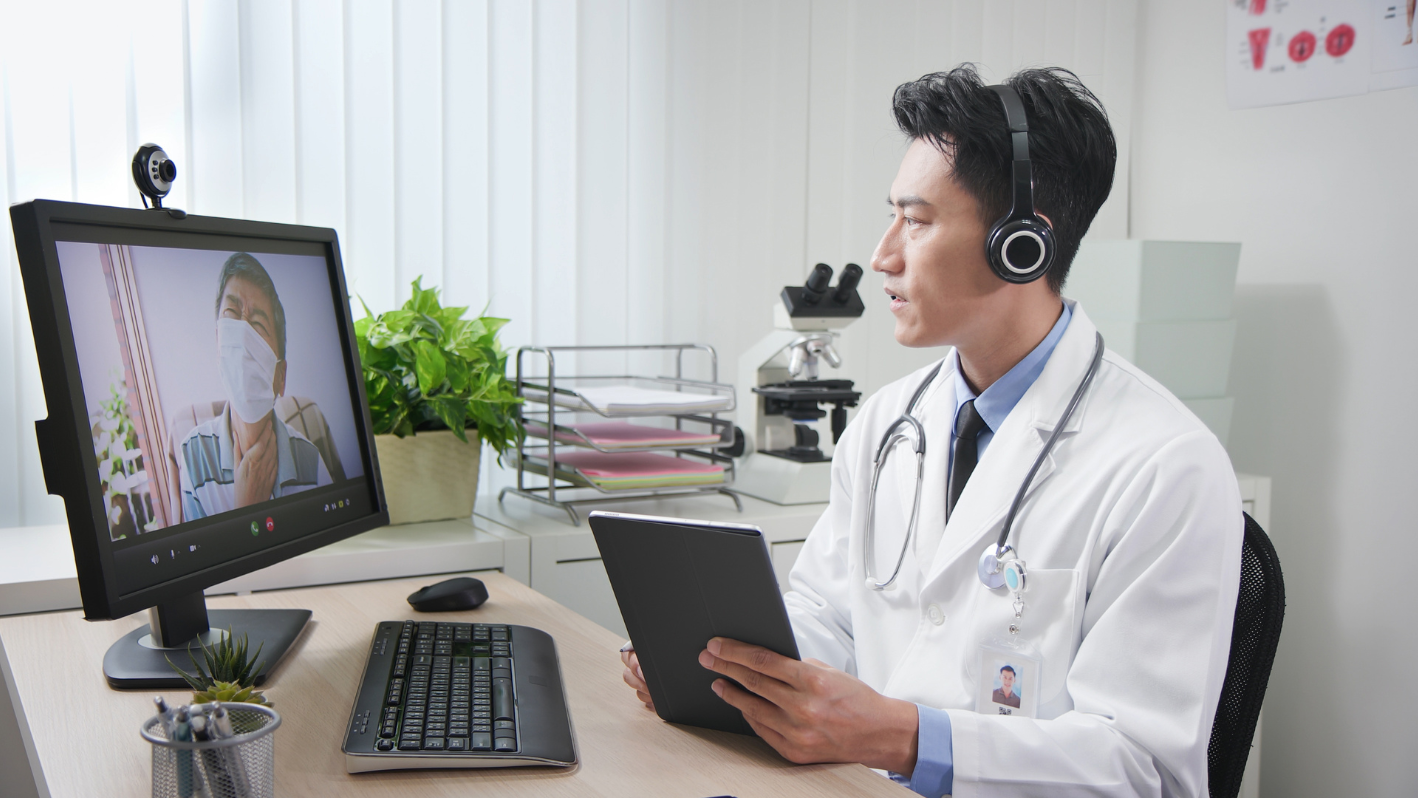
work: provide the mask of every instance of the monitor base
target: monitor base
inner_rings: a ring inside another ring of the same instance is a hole
[[[105,678],[113,689],[191,688],[170,666],[168,660],[189,673],[194,670],[188,654],[188,644],[199,663],[203,657],[194,639],[189,643],[170,648],[151,648],[151,642],[139,643],[141,639],[151,634],[151,628],[144,625],[115,642],[105,654],[103,668]],[[229,627],[238,639],[244,634],[248,636],[248,650],[254,652],[261,646],[259,661],[266,663],[262,673],[256,680],[256,684],[261,685],[289,651],[312,616],[311,611],[295,609],[213,610],[208,613],[211,630],[223,632]]]

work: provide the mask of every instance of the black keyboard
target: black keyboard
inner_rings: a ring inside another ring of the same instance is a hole
[[[524,765],[575,765],[577,758],[554,642],[545,632],[524,626],[416,621],[391,621],[378,624],[343,748],[348,773],[394,769],[502,767]]]

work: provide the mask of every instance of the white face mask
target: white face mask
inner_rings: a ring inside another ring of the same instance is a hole
[[[217,323],[217,340],[220,357],[220,370],[232,409],[245,423],[256,423],[272,411],[275,399],[274,386],[275,371],[280,359],[256,330],[245,320],[218,318]]]

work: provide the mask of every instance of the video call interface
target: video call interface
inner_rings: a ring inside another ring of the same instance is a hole
[[[327,261],[320,244],[290,244],[295,253],[61,241],[57,245],[107,526],[122,592],[150,586],[372,513],[349,374]]]

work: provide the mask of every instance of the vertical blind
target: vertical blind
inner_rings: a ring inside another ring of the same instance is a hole
[[[0,3],[1,187],[7,205],[37,197],[140,207],[127,166],[140,143],[159,142],[178,163],[179,177],[168,204],[195,213],[334,227],[340,236],[349,284],[376,312],[402,303],[415,276],[442,288],[446,300],[513,319],[503,333],[507,345],[708,342],[719,350],[721,379],[732,380],[737,356],[768,330],[778,288],[801,280],[817,261],[866,265],[886,221],[885,196],[905,146],[890,117],[890,92],[902,81],[971,60],[996,79],[1026,65],[1060,65],[1074,69],[1104,100],[1118,135],[1121,155],[1114,190],[1090,235],[1125,238],[1137,0],[160,0]],[[45,494],[32,425],[45,409],[7,215],[0,269],[0,527],[63,522],[62,503]],[[842,336],[843,375],[870,392],[940,354],[897,347],[876,277],[862,281],[869,312]]]

